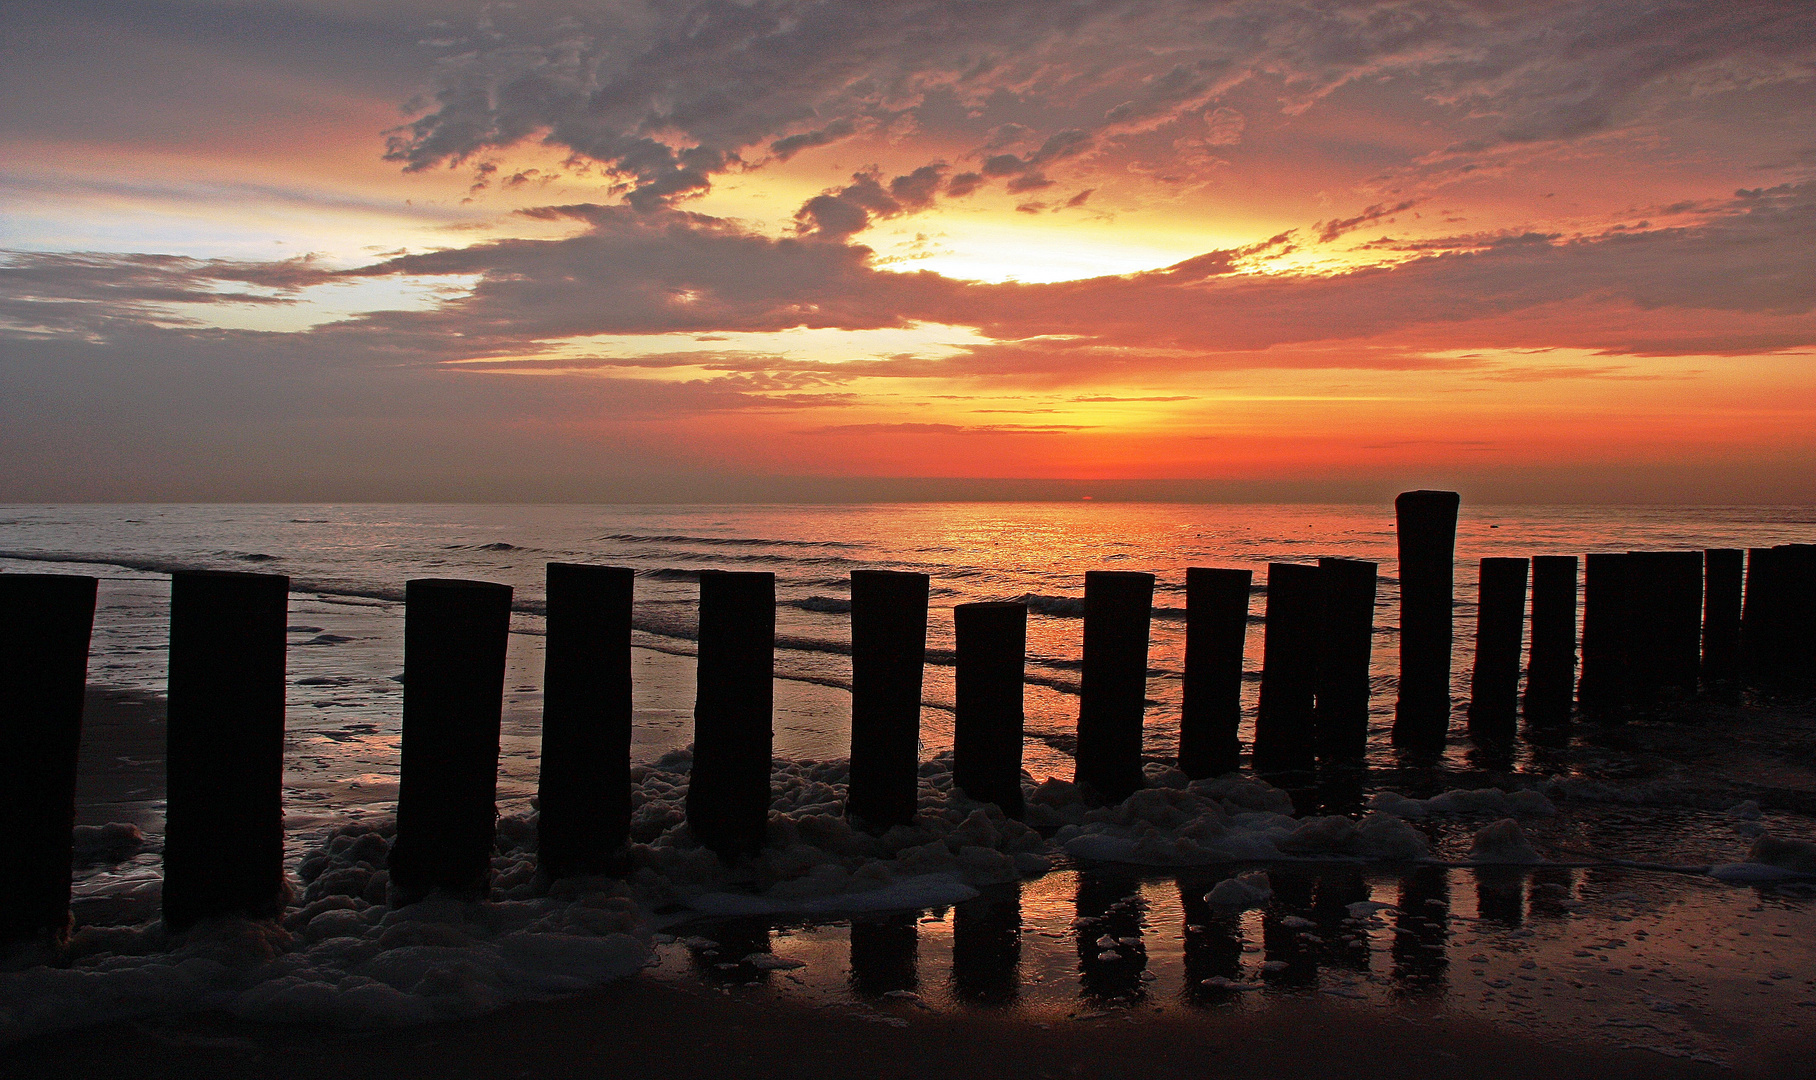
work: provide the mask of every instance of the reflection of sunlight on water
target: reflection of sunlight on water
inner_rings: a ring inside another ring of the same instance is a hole
[[[1777,1032],[1809,1034],[1816,1026],[1816,903],[1808,896],[1763,895],[1697,878],[1621,870],[1328,866],[1270,868],[1276,896],[1263,909],[1237,913],[1210,908],[1201,898],[1220,872],[1162,876],[1066,869],[944,909],[825,922],[745,919],[690,925],[660,949],[657,975],[669,979],[700,978],[734,993],[780,993],[884,1021],[907,1010],[1009,1009],[1040,1022],[1076,1022],[1156,1011],[1266,1010],[1283,997],[1311,994],[1357,1008],[1380,1009],[1414,998],[1540,1035],[1584,1037],[1685,1057],[1719,1060]]]
[[[7,548],[162,564],[269,569],[293,579],[290,720],[292,732],[334,733],[354,723],[395,731],[401,647],[400,586],[414,575],[467,576],[512,583],[520,607],[511,641],[506,733],[519,735],[512,756],[533,752],[540,702],[542,567],[550,559],[586,560],[638,567],[639,643],[686,653],[691,622],[694,580],[651,572],[714,566],[777,572],[780,634],[779,674],[838,686],[849,681],[848,621],[836,604],[808,603],[815,597],[839,599],[854,565],[919,570],[933,576],[929,648],[951,650],[951,604],[1022,596],[1079,597],[1084,571],[1097,568],[1145,569],[1158,573],[1147,750],[1159,756],[1172,752],[1179,707],[1184,569],[1192,564],[1248,567],[1264,579],[1265,563],[1341,555],[1378,561],[1382,571],[1373,666],[1372,749],[1385,754],[1396,662],[1397,589],[1391,507],[1153,505],[1095,503],[790,507],[77,507],[13,512]],[[1765,543],[1792,538],[1795,516],[1774,508],[1465,508],[1458,539],[1455,692],[1466,694],[1476,559],[1484,555]],[[104,577],[91,668],[96,685],[162,690],[167,579],[148,569],[0,561],[14,568],[98,573]],[[1077,666],[1081,620],[1038,614],[1030,620],[1029,765],[1037,775],[1063,772],[1069,763],[1042,738],[1068,735],[1075,725]],[[652,757],[687,740],[692,671],[684,663],[639,656],[639,751]],[[779,751],[821,759],[843,752],[844,707],[808,715],[821,701],[804,690],[804,713],[778,728]],[[926,700],[950,708],[950,667],[929,666]],[[1254,597],[1246,664],[1252,677],[1260,665],[1262,596]],[[949,740],[949,714],[929,708],[925,736],[930,753]],[[379,747],[343,740],[346,768],[363,768]],[[521,789],[507,760],[507,787]],[[1250,713],[1257,684],[1244,686]]]

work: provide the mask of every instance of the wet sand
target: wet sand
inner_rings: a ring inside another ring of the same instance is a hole
[[[652,1075],[1198,1076],[1219,1073],[1295,1076],[1806,1076],[1816,1043],[1806,931],[1813,899],[1800,893],[1758,908],[1750,889],[1660,874],[1642,902],[1625,879],[1564,874],[1547,888],[1521,879],[1490,890],[1491,874],[1458,889],[1451,933],[1421,924],[1376,931],[1374,948],[1415,961],[1418,944],[1452,971],[1446,992],[1419,997],[1339,961],[1341,922],[1323,919],[1316,896],[1268,917],[1318,921],[1312,946],[1270,936],[1255,960],[1303,956],[1313,977],[1356,980],[1373,1000],[1342,1000],[1309,990],[1245,995],[1239,1007],[1164,1008],[1154,999],[1066,1009],[950,1007],[933,995],[861,993],[845,985],[850,923],[776,932],[774,951],[814,959],[805,949],[816,932],[824,961],[758,981],[687,957],[678,943],[662,949],[674,961],[636,978],[564,1001],[514,1006],[477,1020],[376,1033],[247,1023],[220,1014],[149,1020],[43,1038],[0,1050],[0,1077],[117,1075],[126,1051],[138,1076],[498,1076],[638,1073]],[[1747,842],[1721,810],[1744,797],[1760,800],[1773,831],[1808,838],[1816,781],[1807,707],[1693,704],[1621,725],[1587,728],[1553,763],[1579,777],[1623,785],[1639,802],[1589,807],[1548,826],[1558,844],[1659,861],[1724,861]],[[159,699],[99,690],[90,694],[83,751],[79,822],[133,821],[154,834],[161,829],[163,709]],[[1616,1007],[1646,1005],[1656,993],[1677,995],[1684,1009],[1658,1021],[1716,1051],[1723,1066],[1625,1047]],[[1544,979],[1568,980],[1612,957],[1621,979],[1559,991],[1551,1003],[1485,1005],[1487,989],[1524,975],[1511,966],[1530,956]],[[145,916],[147,893],[123,887],[158,872],[155,849],[98,876],[120,878],[120,892],[77,901],[77,922],[111,923]],[[1026,911],[1022,967],[1055,962],[1054,977],[1076,979],[1070,941],[1036,942],[1042,928],[1057,938],[1073,914],[1068,894],[1047,928]],[[1162,931],[1148,925],[1147,963],[1172,987],[1193,961],[1164,955],[1182,918],[1168,910]],[[929,924],[921,930],[922,979],[939,977],[947,931]],[[1370,780],[1395,787],[1415,776],[1378,769]],[[1588,954],[1616,932],[1629,939],[1618,952]],[[1493,775],[1445,776],[1446,786],[1473,786]],[[1682,998],[1685,981],[1701,984],[1696,999]],[[1712,957],[1734,971],[1705,975]],[[1771,984],[1777,966],[1794,975]]]
[[[939,1014],[900,1004],[864,1015],[809,1007],[774,996],[740,997],[638,977],[564,1001],[509,1008],[473,1021],[368,1033],[253,1025],[221,1017],[200,1017],[36,1040],[5,1052],[0,1077],[118,1077],[126,1054],[134,1078],[395,1078],[594,1076],[684,1077],[1065,1078],[1144,1078],[1229,1076],[1444,1078],[1792,1077],[1807,1074],[1816,1040],[1781,1041],[1727,1068],[1584,1044],[1521,1037],[1490,1024],[1412,1007],[1382,1016],[1312,1001],[1287,1003],[1264,1014],[1190,1017],[1111,1015],[1069,1023],[1035,1024],[987,1013]]]
[[[85,699],[76,788],[77,823],[95,825],[125,821],[149,832],[161,832],[163,822],[165,739],[163,699],[140,693],[90,688]]]

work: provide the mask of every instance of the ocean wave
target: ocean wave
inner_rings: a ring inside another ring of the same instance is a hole
[[[658,604],[639,603],[633,614],[632,629],[645,637],[642,646],[692,656],[691,644],[698,641],[697,609],[692,603]],[[0,552],[0,557],[28,561],[114,566],[145,572],[162,574],[219,567],[189,561],[61,552]],[[404,587],[291,578],[291,593],[399,605],[406,599]],[[851,650],[849,639],[837,640],[779,633],[774,641],[778,650],[849,657]],[[811,595],[805,599],[781,601],[777,606],[834,614],[849,612],[848,599]],[[1029,671],[1024,682],[1073,695],[1079,692],[1077,681]],[[639,576],[676,581],[697,580],[700,571],[677,568],[639,570]],[[538,617],[546,616],[546,605],[541,599],[514,599],[512,613]],[[1044,657],[1030,653],[1027,664],[1059,670],[1077,670],[1079,661]],[[950,649],[927,648],[924,662],[937,667],[955,667],[957,657]],[[1042,601],[1076,605],[1078,615],[1082,615],[1082,599],[1028,594],[1022,598],[1035,610]],[[803,681],[822,681],[816,675]],[[848,688],[837,681],[826,684]],[[780,676],[801,680],[801,675]]]
[[[650,534],[618,533],[594,537],[594,541],[613,541],[635,543],[696,544],[719,546],[765,546],[821,548],[860,549],[869,545],[829,541],[811,541],[756,538],[709,537],[680,534]]]
[[[1084,601],[1082,597],[1055,596],[1035,593],[1028,593],[1010,598],[1012,602],[1020,602],[1025,604],[1031,612],[1052,617],[1079,618],[1084,615]]]
[[[610,553],[609,558],[627,563],[683,560],[697,560],[715,565],[724,564],[753,564],[783,567],[848,566],[867,568],[875,566],[875,562],[838,555],[795,555],[780,553],[737,552],[701,553],[687,553],[668,550],[655,551],[627,551]],[[893,569],[914,564],[893,563]]]
[[[852,600],[845,598],[812,595],[804,598],[782,601],[783,605],[810,612],[832,614],[848,614],[852,609]]]

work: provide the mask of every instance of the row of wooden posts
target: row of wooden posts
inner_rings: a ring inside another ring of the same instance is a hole
[[[1581,686],[1576,679],[1577,557],[1484,558],[1468,726],[1478,743],[1510,743],[1516,722],[1529,566],[1532,628],[1523,711],[1532,726],[1568,724],[1574,705],[1605,712],[1655,699],[1663,689],[1732,684],[1747,669],[1762,679],[1811,670],[1816,546],[1753,549],[1745,574],[1739,550],[1588,555]],[[172,575],[163,913],[172,928],[224,914],[276,915],[284,902],[282,784],[288,579],[281,575],[190,570]],[[395,893],[405,900],[436,891],[479,896],[489,880],[511,587],[484,582],[418,578],[406,584],[404,690],[397,830],[388,868]],[[0,740],[12,757],[0,770],[0,941],[63,932],[69,921],[74,785],[96,580],[87,576],[0,574]],[[549,563],[546,636],[538,863],[549,877],[611,870],[629,838],[633,569]],[[1274,776],[1363,763],[1366,752],[1377,564],[1324,558],[1316,565],[1270,564],[1266,595],[1263,667],[1251,764]],[[700,580],[695,748],[685,815],[700,842],[728,858],[762,848],[770,803],[775,585],[772,573],[703,571]],[[861,569],[851,574],[852,710],[848,814],[875,831],[913,820],[930,582],[926,574]],[[1140,789],[1153,574],[1092,570],[1086,577],[1076,780],[1090,797],[1114,803]],[[1399,690],[1392,741],[1416,754],[1441,751],[1449,729],[1456,493],[1411,491],[1396,500],[1401,600]],[[989,601],[956,606],[955,782],[969,795],[1020,817],[1027,605]],[[1186,573],[1187,617],[1178,767],[1194,780],[1238,769],[1243,657],[1252,583],[1250,570],[1193,568]]]

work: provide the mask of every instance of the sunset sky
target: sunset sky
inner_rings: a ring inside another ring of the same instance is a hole
[[[989,496],[1368,499],[1411,485],[1455,487],[1477,501],[1816,502],[1816,4],[1785,2],[852,2],[353,3],[336,0],[8,0],[0,25],[0,501],[302,499],[699,500]]]

